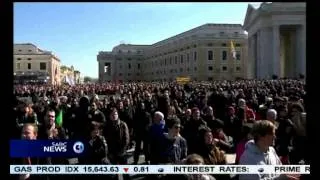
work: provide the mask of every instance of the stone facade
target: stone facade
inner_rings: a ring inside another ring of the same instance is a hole
[[[151,81],[155,80],[160,81],[166,81],[173,80],[177,77],[189,77],[193,80],[204,80],[225,79],[246,78],[247,44],[247,36],[240,24],[206,24],[151,45],[138,45],[122,44],[117,46],[110,52],[99,52],[97,59],[99,63],[99,79],[101,82],[118,80],[121,81]],[[234,42],[237,53],[237,59],[233,59],[230,46],[232,41]]]
[[[282,78],[283,77],[295,78],[306,74],[306,57],[305,52],[306,46],[305,42],[306,33],[305,29],[306,23],[306,16],[305,18],[306,7],[306,3],[262,3],[260,7],[256,9],[251,5],[249,4],[246,15],[244,24],[244,28],[248,33],[248,63],[247,67],[248,69],[247,76],[250,78],[257,78],[261,79],[266,78],[270,78],[274,75]]]
[[[48,83],[54,85],[59,85],[61,80],[60,79],[60,59],[55,55],[51,52],[40,49],[35,45],[30,43],[24,44],[14,44],[14,57],[13,61],[14,65],[14,76],[18,77],[19,76],[35,75],[39,75],[39,78],[44,80]]]

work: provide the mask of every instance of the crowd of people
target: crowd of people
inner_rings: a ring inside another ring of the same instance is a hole
[[[236,164],[253,165],[305,164],[309,162],[306,152],[305,143],[307,142],[305,102],[306,92],[304,80],[281,79],[283,80],[249,80],[202,82],[193,82],[182,85],[175,83],[149,83],[145,82],[117,84],[113,83],[98,84],[87,84],[71,86],[64,85],[58,87],[39,85],[18,85],[14,86],[16,120],[12,122],[12,138],[37,139],[79,139],[87,141],[90,146],[86,156],[78,158],[78,164],[128,164],[128,149],[134,149],[134,164],[140,163],[140,156],[144,155],[145,164],[191,164],[222,165],[226,164],[226,154],[236,154]],[[239,175],[233,178],[243,180],[303,179],[303,177],[294,177],[289,175],[252,174],[248,175]],[[39,164],[68,164],[68,158],[32,158],[19,163]],[[174,175],[177,179],[207,179],[226,180],[231,179],[230,175]],[[63,176],[28,176],[19,177],[25,179],[43,178],[48,179],[63,179]],[[151,175],[145,178],[158,179],[172,178],[173,174],[163,176]],[[90,179],[113,179],[119,177],[107,176],[90,176]],[[87,176],[77,176],[76,179],[87,178]],[[124,176],[123,179],[130,179],[130,176]]]

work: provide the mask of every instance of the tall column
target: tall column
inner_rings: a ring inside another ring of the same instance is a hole
[[[261,45],[260,40],[261,42],[260,30],[258,30],[256,34],[256,55],[257,71],[257,77],[258,79],[262,79],[263,78],[262,75],[261,57],[260,50],[261,49],[260,46],[261,46],[260,43]]]
[[[301,55],[299,59],[299,62],[300,68],[298,72],[304,75],[305,77],[306,75],[306,28],[305,24],[303,24],[301,30],[300,37],[296,37],[299,38],[301,41],[301,46],[299,50],[300,50]]]
[[[278,76],[279,78],[280,74],[280,32],[279,25],[275,25],[274,27],[273,25],[273,74]]]

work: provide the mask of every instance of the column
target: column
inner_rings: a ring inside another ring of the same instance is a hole
[[[298,72],[304,75],[305,77],[306,75],[306,27],[304,23],[301,28],[301,30],[299,36],[300,34],[300,37],[296,37],[301,40],[301,45],[299,49],[301,56],[299,58],[299,63],[300,67]]]
[[[278,76],[279,78],[280,74],[280,32],[279,25],[274,25],[276,26],[273,26],[273,57],[273,74]]]
[[[260,31],[261,30],[257,31],[256,36],[256,45],[255,43],[256,49],[256,60],[257,66],[256,66],[257,68],[256,73],[257,73],[256,75],[258,79],[262,79],[263,78],[262,75],[261,71],[262,71],[261,61],[260,46],[260,39],[261,41],[260,35]]]

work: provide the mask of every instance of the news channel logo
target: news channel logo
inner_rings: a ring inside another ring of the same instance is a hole
[[[74,143],[73,147],[73,151],[78,154],[79,154],[83,153],[84,149],[84,144],[82,142],[78,141]]]

